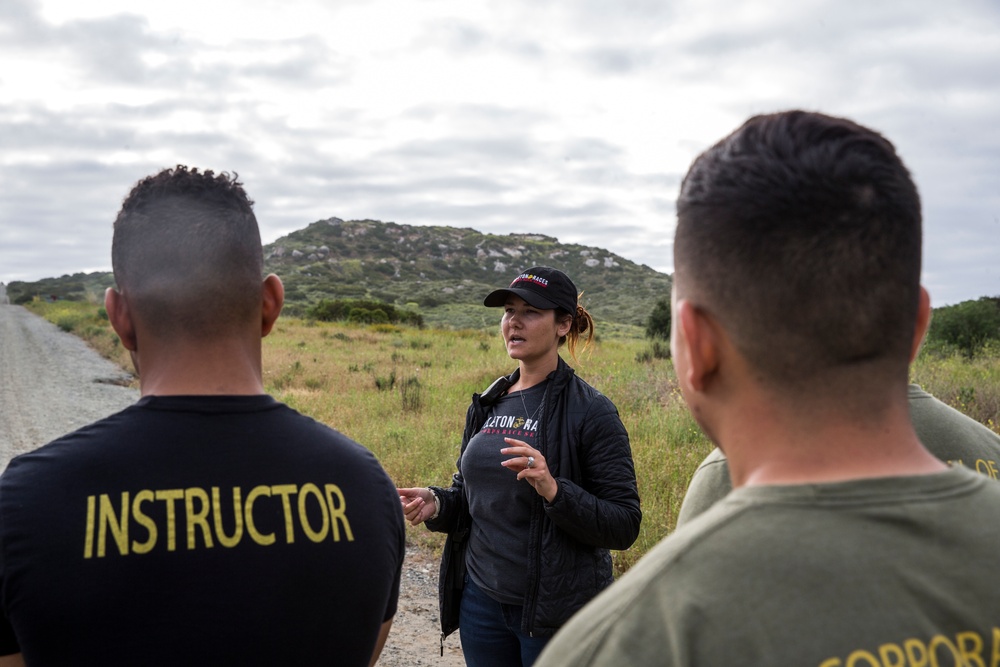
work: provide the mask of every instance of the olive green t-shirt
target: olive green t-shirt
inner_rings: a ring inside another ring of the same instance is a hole
[[[917,385],[910,385],[908,395],[912,422],[917,435],[928,450],[942,461],[962,465],[994,479],[1000,478],[1000,435],[929,394]],[[722,451],[716,448],[701,463],[693,475],[678,515],[677,526],[684,524],[705,511],[732,490],[727,460]]]
[[[937,474],[806,485],[744,487],[734,491],[699,518],[667,537],[618,581],[573,617],[548,645],[536,667],[604,665],[669,665],[692,667],[707,665],[785,665],[822,667],[912,665],[995,665],[1000,657],[1000,529],[1000,484],[958,466]]]

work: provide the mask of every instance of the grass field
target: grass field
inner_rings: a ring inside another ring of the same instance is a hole
[[[264,378],[267,391],[300,411],[339,430],[372,450],[399,486],[447,485],[454,470],[466,411],[472,392],[484,390],[495,378],[514,369],[497,331],[454,331],[402,328],[384,325],[360,326],[282,318],[264,344]],[[616,572],[624,571],[672,529],[689,477],[712,446],[688,413],[678,392],[671,361],[648,354],[650,342],[637,336],[634,329],[618,328],[573,364],[579,375],[606,394],[617,406],[630,435],[644,516],[639,540],[628,551],[615,553]],[[941,358],[923,353],[913,366],[912,379],[933,394],[1000,432],[1000,357],[990,356],[969,360],[959,356]],[[82,337],[105,356],[131,370],[130,362],[97,305],[71,302],[34,303],[27,306],[64,329]],[[444,538],[419,528],[409,528],[412,540],[437,548]]]

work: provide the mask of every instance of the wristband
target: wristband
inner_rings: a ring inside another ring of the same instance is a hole
[[[433,520],[437,518],[440,512],[440,501],[438,496],[436,492],[432,489],[428,488],[431,492],[433,496],[435,505],[435,510],[433,515],[428,520]]]

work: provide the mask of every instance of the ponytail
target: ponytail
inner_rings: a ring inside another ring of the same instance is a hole
[[[583,306],[578,303],[576,309],[576,313],[572,315],[572,324],[568,334],[560,339],[560,345],[566,342],[569,351],[574,360],[577,360],[576,350],[581,337],[586,334],[582,350],[585,351],[589,348],[593,340],[594,334],[594,321],[592,316]],[[570,316],[571,314],[560,309],[559,312],[564,316]]]

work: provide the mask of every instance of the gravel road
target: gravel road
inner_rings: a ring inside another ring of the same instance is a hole
[[[4,305],[0,298],[0,470],[6,467],[12,457],[35,448],[59,436],[126,407],[139,398],[138,390],[126,386],[132,378],[130,374],[100,356],[79,339],[19,306]],[[464,664],[457,633],[445,641],[444,656],[440,656],[437,602],[437,561],[431,553],[415,548],[408,548],[402,579],[399,607],[391,632],[378,664],[382,667],[407,667],[413,665],[439,665],[445,667],[460,667]]]
[[[81,340],[19,306],[0,305],[0,434],[0,469],[5,468],[12,457],[40,446],[57,437],[128,406],[138,398],[138,390],[126,387],[132,376],[93,351]]]

